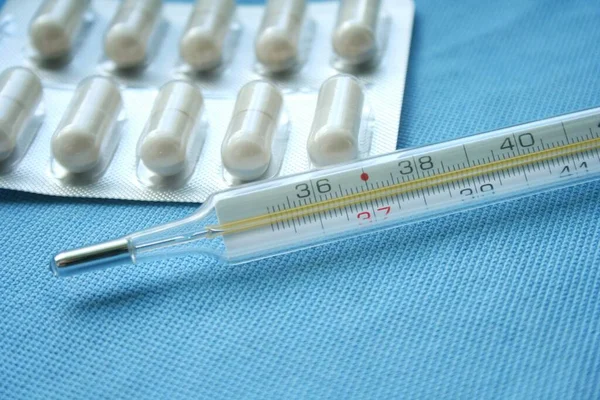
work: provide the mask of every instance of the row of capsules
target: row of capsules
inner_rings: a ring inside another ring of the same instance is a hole
[[[255,56],[261,68],[268,72],[278,73],[292,70],[301,63],[301,37],[306,28],[306,0],[269,0],[255,42]],[[179,44],[180,56],[184,63],[195,71],[208,71],[223,64],[227,36],[232,28],[235,11],[235,0],[197,0]],[[104,37],[104,53],[120,70],[143,66],[148,61],[152,36],[161,20],[162,0],[124,0],[114,16]],[[90,0],[45,0],[32,20],[29,31],[31,45],[42,60],[46,61],[69,57],[89,6]],[[332,37],[332,47],[338,58],[346,65],[363,65],[373,60],[378,53],[376,31],[380,10],[381,0],[341,0],[338,18]]]
[[[113,157],[121,135],[119,121],[123,119],[123,103],[119,87],[110,77],[93,76],[85,79],[79,84],[51,139],[52,172],[59,178],[97,178],[104,172]],[[204,100],[200,89],[192,82],[184,80],[173,80],[161,86],[137,145],[138,178],[142,167],[149,175],[148,182],[159,185],[171,182],[184,182],[194,170],[202,149],[206,127],[202,127]],[[275,133],[281,127],[284,110],[284,97],[275,85],[262,79],[245,84],[239,91],[231,118],[221,146],[221,157],[224,170],[237,180],[245,182],[263,178],[273,159],[272,149]],[[359,137],[364,125],[362,116],[366,101],[363,87],[355,77],[342,74],[328,78],[321,87],[311,130],[307,143],[307,151],[314,166],[322,166],[353,160],[359,156]],[[31,124],[41,105],[43,92],[40,80],[31,70],[23,67],[12,67],[0,74],[0,162],[15,164],[24,154],[33,139]]]

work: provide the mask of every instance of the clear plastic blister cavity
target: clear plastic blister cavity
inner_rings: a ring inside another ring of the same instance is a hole
[[[188,19],[186,26],[179,42],[180,64],[177,69],[179,72],[190,75],[212,73],[222,69],[232,61],[242,29],[241,25],[235,16],[236,7],[235,0],[198,0]]]
[[[93,76],[82,81],[75,91],[73,97],[66,110],[51,140],[52,157],[51,162],[51,170],[54,177],[75,185],[91,183],[99,178],[108,166],[118,145],[126,120],[123,108],[123,103],[119,88],[112,79],[101,76]]]
[[[334,29],[331,40],[333,51],[332,63],[337,70],[349,72],[355,70],[375,68],[382,58],[387,46],[391,19],[382,7],[383,0],[341,0]]]
[[[42,100],[42,86],[38,77],[27,68],[19,67],[14,67],[6,70],[0,74],[0,173],[6,173],[22,159],[38,131],[44,116],[44,108]]]
[[[330,78],[324,82],[320,89],[312,125],[307,143],[307,150],[312,166],[322,167],[356,160],[365,156],[369,152],[370,148],[373,120],[372,110],[365,96],[365,89],[358,79],[350,75],[342,74]]]
[[[315,25],[307,10],[306,0],[269,0],[265,8],[260,27],[254,45],[257,63],[256,68],[257,72],[264,75],[275,74],[287,74],[299,69],[306,61],[313,40]]]
[[[44,0],[30,22],[28,33],[28,44],[25,48],[26,56],[35,64],[48,68],[59,68],[68,63],[74,56],[87,38],[89,30],[95,18],[89,8],[90,0]]]
[[[224,169],[224,176],[227,181],[234,184],[269,178],[277,175],[280,168],[286,148],[288,133],[288,121],[287,114],[284,109],[284,99],[280,90],[274,85],[266,81],[257,80],[246,84],[238,94],[229,125],[221,146],[221,157]]]
[[[103,39],[104,55],[102,66],[108,72],[116,74],[131,74],[144,67],[151,62],[160,47],[164,32],[167,28],[167,23],[162,17],[162,0],[124,0],[119,7],[111,21]]]
[[[193,172],[201,152],[208,129],[208,123],[205,117],[204,108],[204,101],[201,91],[196,85],[188,81],[176,80],[167,83],[159,90],[146,125],[140,137],[137,148],[137,175],[140,182],[149,187],[159,188],[174,188],[183,186]]]

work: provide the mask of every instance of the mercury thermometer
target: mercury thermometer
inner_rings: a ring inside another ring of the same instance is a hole
[[[211,256],[231,264],[243,263],[407,224],[593,180],[600,178],[600,107],[436,144],[396,152],[338,166],[242,186],[214,194],[192,215],[184,219],[135,233],[110,241],[60,253],[51,260],[51,269],[56,276],[66,276],[127,263],[134,263],[196,253]]]

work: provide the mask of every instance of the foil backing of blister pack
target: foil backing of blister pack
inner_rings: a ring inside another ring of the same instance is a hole
[[[203,202],[210,194],[231,187],[223,175],[220,149],[231,115],[239,88],[248,82],[257,79],[267,79],[277,84],[282,90],[289,119],[289,140],[278,177],[309,170],[311,166],[307,155],[306,146],[320,86],[327,78],[341,72],[333,68],[331,35],[336,21],[338,2],[309,3],[307,15],[314,23],[313,39],[304,66],[288,76],[262,76],[255,67],[254,39],[259,28],[264,6],[237,6],[236,20],[241,29],[229,63],[213,73],[190,77],[204,92],[208,130],[201,154],[193,174],[185,185],[177,189],[153,189],[141,184],[136,174],[136,147],[160,86],[172,79],[182,78],[178,44],[193,5],[168,2],[163,5],[164,34],[156,53],[145,69],[136,74],[112,75],[121,85],[127,121],[112,161],[101,178],[91,184],[72,186],[56,178],[50,172],[51,138],[71,98],[76,85],[88,75],[111,74],[105,67],[102,42],[105,31],[119,4],[117,0],[96,0],[91,2],[92,23],[88,27],[70,63],[61,68],[49,70],[40,67],[28,57],[27,28],[38,4],[16,0],[8,0],[0,15],[0,70],[20,64],[29,67],[41,77],[44,87],[45,117],[40,129],[23,159],[10,172],[0,175],[0,188],[60,196],[179,202]],[[369,70],[353,73],[364,85],[371,112],[371,145],[367,157],[394,151],[396,146],[414,16],[413,0],[383,0],[382,18],[386,20],[387,45],[377,66]]]

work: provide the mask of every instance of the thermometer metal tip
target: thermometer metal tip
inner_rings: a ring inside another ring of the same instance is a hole
[[[105,268],[120,264],[126,264],[132,262],[128,239],[124,238],[118,239],[80,248],[67,251],[58,254],[50,261],[50,269],[54,275],[62,277]]]

